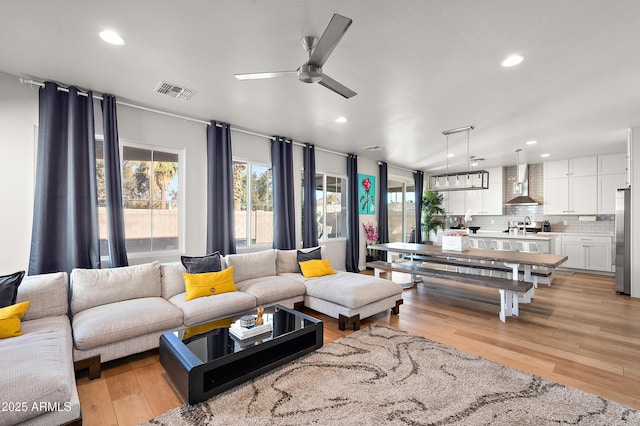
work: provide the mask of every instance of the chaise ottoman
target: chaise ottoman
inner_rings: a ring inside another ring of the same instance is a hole
[[[306,278],[300,273],[290,273],[280,274],[303,283],[306,287],[306,293],[304,299],[304,306],[339,320],[339,330],[345,330],[347,324],[351,323],[354,330],[358,330],[360,326],[360,320],[384,311],[389,308],[393,314],[399,314],[399,306],[403,303],[401,286],[389,280],[355,273],[338,271],[334,274],[311,278]]]

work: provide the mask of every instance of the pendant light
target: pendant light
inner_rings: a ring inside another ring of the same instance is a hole
[[[477,190],[488,189],[489,171],[483,170],[471,171],[470,140],[470,131],[474,129],[472,125],[448,130],[442,132],[446,139],[446,173],[442,175],[429,176],[429,187],[431,190],[442,191],[465,190]],[[449,173],[449,135],[458,133],[467,132],[467,172]],[[445,185],[443,188],[439,183],[442,176],[445,180]],[[455,177],[455,185],[449,185],[449,179]],[[477,175],[477,182],[472,178]]]

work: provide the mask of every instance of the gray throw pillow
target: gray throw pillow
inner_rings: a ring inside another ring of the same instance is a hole
[[[18,288],[25,274],[25,271],[20,271],[9,275],[0,276],[0,308],[2,308],[13,305],[16,303]]]
[[[304,252],[300,250],[297,251],[297,259],[299,271],[300,273],[302,272],[300,268],[299,267],[299,263],[311,260],[322,260],[321,253],[321,247],[317,247],[319,248],[306,252]]]
[[[214,251],[216,252],[203,256],[197,257],[181,256],[181,261],[187,272],[192,274],[214,272],[221,272],[221,257],[219,251]]]

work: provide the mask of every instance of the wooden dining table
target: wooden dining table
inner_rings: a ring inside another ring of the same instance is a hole
[[[412,261],[414,255],[436,258],[451,258],[495,262],[503,263],[506,266],[512,268],[514,280],[518,280],[518,271],[521,265],[524,271],[524,280],[531,282],[531,270],[533,266],[552,268],[556,268],[566,261],[569,257],[560,255],[547,253],[537,253],[471,248],[463,251],[444,251],[441,246],[427,244],[394,242],[392,243],[380,243],[367,246],[368,249],[398,253],[409,254]]]
[[[429,262],[429,259],[439,260],[437,263],[446,263],[446,259],[456,259],[451,263],[459,265],[459,259],[490,262],[503,264],[512,269],[512,280],[518,281],[521,266],[525,282],[533,283],[532,267],[556,268],[567,260],[567,256],[545,253],[534,253],[472,248],[462,251],[452,251],[442,250],[441,246],[426,244],[396,242],[375,244],[367,246],[368,249],[397,253],[408,254],[412,265],[411,270],[420,270],[417,268],[413,268],[415,260]],[[518,315],[518,302],[530,303],[534,295],[534,286],[524,294],[523,298],[519,299],[517,294],[507,290],[500,290],[501,298],[501,305],[500,318],[504,323],[507,316]],[[405,288],[411,288],[418,279],[419,273],[415,274],[411,273],[411,283],[399,284]],[[418,259],[414,259],[417,255]]]

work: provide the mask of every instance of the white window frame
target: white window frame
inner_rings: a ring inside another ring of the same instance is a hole
[[[349,189],[347,176],[333,173],[329,173],[320,171],[316,171],[316,175],[322,175],[323,186],[322,193],[322,206],[323,210],[322,221],[322,229],[326,229],[326,222],[327,216],[326,212],[327,202],[327,177],[339,178],[344,181],[346,190],[343,196],[346,202],[347,193],[346,193]],[[346,240],[346,235],[341,237],[328,237],[327,233],[323,233],[323,237],[318,239],[319,242]],[[345,223],[347,219],[346,216],[347,212],[345,210],[343,213],[345,217],[344,216]]]
[[[407,187],[410,186],[415,186],[415,182],[411,179],[407,177],[401,176],[395,176],[391,175],[393,176],[388,176],[387,183],[387,187],[389,181],[393,181],[402,183],[402,242],[407,242],[408,229],[415,225],[407,226],[407,213],[406,209],[407,199],[406,201]],[[419,230],[416,230],[416,234],[418,235]],[[387,205],[389,202],[387,194]]]
[[[184,216],[186,201],[186,182],[184,165],[185,163],[185,149],[177,149],[131,141],[126,139],[119,139],[120,168],[121,176],[123,169],[123,152],[125,146],[133,148],[164,152],[178,155],[178,186],[179,190],[178,209],[178,248],[171,250],[154,250],[142,252],[127,252],[128,259],[147,258],[153,256],[181,255],[185,253],[185,240],[186,230]],[[152,236],[153,234],[153,214],[151,220]],[[101,256],[102,261],[108,259],[108,256]]]
[[[266,243],[252,243],[251,240],[251,220],[250,220],[253,209],[252,198],[252,174],[253,166],[265,167],[272,170],[272,166],[270,163],[251,160],[240,158],[233,158],[231,163],[238,163],[236,162],[246,163],[248,167],[247,174],[247,212],[245,226],[245,230],[247,237],[245,246],[241,247],[237,247],[237,237],[236,240],[236,246],[239,251],[247,251],[257,249],[265,249],[273,247],[273,241]],[[272,213],[273,211],[273,174],[272,176],[272,189],[271,193]],[[273,230],[273,220],[271,224]]]

